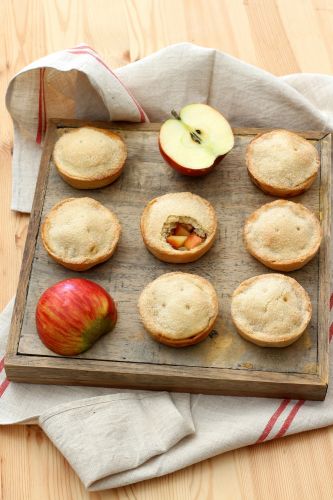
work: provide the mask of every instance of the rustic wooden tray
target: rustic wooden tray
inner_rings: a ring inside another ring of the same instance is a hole
[[[127,144],[129,155],[124,173],[115,183],[102,189],[82,191],[70,187],[58,175],[51,159],[52,150],[60,128],[81,126],[87,122],[68,120],[53,120],[49,124],[29,227],[5,363],[8,378],[17,382],[90,385],[219,394],[298,398],[320,400],[325,398],[328,379],[328,328],[331,162],[330,157],[330,135],[320,132],[300,132],[318,148],[321,159],[320,175],[309,191],[295,199],[315,211],[320,218],[324,236],[319,255],[301,270],[291,273],[309,292],[313,306],[313,317],[308,329],[297,342],[286,348],[261,348],[242,339],[236,332],[230,317],[230,299],[232,292],[243,279],[270,271],[246,253],[242,240],[242,229],[245,218],[255,209],[274,198],[264,194],[250,182],[245,165],[245,150],[248,143],[261,129],[235,129],[235,147],[212,173],[202,178],[184,177],[166,166],[158,150],[157,139],[159,124],[93,123],[94,126],[113,129],[122,135]],[[119,319],[115,330],[102,338],[87,353],[71,358],[57,356],[42,344],[36,332],[34,312],[38,298],[45,289],[59,280],[78,275],[94,280],[109,290],[118,303]],[[215,329],[204,342],[188,348],[176,349],[155,343],[144,330],[138,317],[137,302],[140,292],[146,284],[163,273],[178,270],[195,273],[209,279],[217,289],[220,300],[220,313]],[[50,259],[42,246],[39,229],[41,221],[55,203],[65,197],[91,196],[116,212],[122,224],[123,234],[116,253],[109,261],[83,273],[70,272]],[[139,219],[145,204],[155,196],[178,191],[191,191],[208,199],[216,207],[219,223],[219,233],[214,247],[196,263],[182,265],[161,263],[147,251],[140,236]]]

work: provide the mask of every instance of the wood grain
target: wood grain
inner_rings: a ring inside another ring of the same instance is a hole
[[[164,164],[158,149],[158,134],[161,124],[112,124],[99,122],[92,125],[113,130],[123,138],[127,146],[128,155],[124,171],[118,181],[101,189],[80,191],[67,184],[59,175],[51,157],[55,140],[67,130],[93,123],[61,119],[52,121],[48,131],[35,194],[5,364],[7,376],[13,381],[73,385],[94,385],[215,394],[285,397],[293,399],[324,399],[327,388],[328,356],[328,311],[329,291],[326,276],[329,271],[331,171],[330,154],[330,134],[313,142],[321,157],[320,173],[311,188],[296,199],[321,216],[325,230],[321,253],[306,266],[291,275],[309,292],[313,308],[312,318],[308,328],[299,341],[284,349],[263,349],[246,341],[238,335],[230,315],[230,298],[237,286],[247,278],[268,272],[266,268],[247,253],[241,240],[244,221],[259,206],[272,200],[250,181],[244,161],[247,146],[259,129],[238,129],[233,149],[213,172],[201,179],[182,176]],[[181,270],[202,276],[211,282],[220,298],[220,312],[214,328],[215,335],[194,346],[177,350],[156,343],[145,331],[138,316],[137,305],[139,293],[147,284],[163,273],[179,271],[179,264],[166,264],[153,257],[144,246],[139,229],[139,218],[148,201],[165,193],[165,185],[170,192],[194,192],[208,200],[216,210],[218,225],[218,236],[213,248],[197,262],[181,266]],[[44,346],[36,332],[35,319],[36,302],[46,288],[67,277],[85,277],[101,284],[116,299],[119,315],[116,327],[112,333],[104,336],[87,352],[72,358],[61,358]],[[55,203],[73,197],[90,196],[115,212],[122,224],[122,236],[114,256],[106,262],[83,273],[69,271],[49,257],[42,242],[40,231],[41,223]],[[323,137],[322,132],[302,133],[306,138]],[[138,274],[137,261],[141,266]]]
[[[0,4],[0,93],[0,112],[2,119],[0,141],[0,209],[1,225],[0,248],[0,308],[4,306],[15,292],[29,217],[10,212],[12,127],[3,98],[10,77],[23,66],[49,52],[72,46],[83,41],[93,46],[109,64],[116,67],[144,56],[159,48],[175,42],[186,41],[218,48],[278,75],[300,71],[333,73],[333,0],[130,0],[85,0],[3,0]],[[0,498],[7,500],[99,499],[167,499],[244,500],[273,498],[277,500],[302,499],[327,500],[333,497],[333,427],[231,452],[162,478],[99,494],[87,494],[66,462],[37,427],[15,427],[0,428]]]

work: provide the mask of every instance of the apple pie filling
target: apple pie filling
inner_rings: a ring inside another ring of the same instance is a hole
[[[207,237],[207,234],[197,221],[190,217],[169,216],[162,229],[162,238],[173,248],[180,251],[187,251],[192,249],[203,243]]]

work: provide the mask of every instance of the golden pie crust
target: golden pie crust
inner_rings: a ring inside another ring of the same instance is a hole
[[[315,179],[320,165],[319,156],[316,149],[309,141],[294,133],[286,130],[278,129],[255,137],[248,145],[246,153],[246,162],[249,175],[253,182],[263,191],[274,196],[285,197],[295,196],[307,190],[311,186]]]
[[[217,219],[215,211],[211,204],[206,200],[190,192],[182,192],[178,193],[169,193],[151,200],[144,209],[141,219],[141,231],[144,242],[149,251],[160,260],[171,263],[184,263],[196,261],[212,247],[216,236],[217,228]],[[205,234],[206,236],[203,242],[190,250],[178,250],[173,248],[166,240],[166,235],[169,228],[178,222],[192,224],[199,236]]]
[[[280,274],[265,274],[250,278],[242,282],[232,295],[231,310],[232,319],[240,335],[249,341],[260,346],[271,347],[285,347],[296,341],[304,332],[310,321],[312,313],[312,307],[310,299],[304,288],[293,278]]]
[[[162,275],[147,285],[141,293],[138,303],[140,317],[148,333],[157,341],[172,347],[183,347],[195,344],[205,339],[212,330],[218,315],[218,298],[215,290],[209,281],[197,275],[179,272],[175,272]]]
[[[110,210],[92,198],[86,197],[82,198],[68,198],[61,201],[54,206],[46,217],[42,226],[41,235],[44,246],[49,255],[58,263],[69,269],[77,271],[84,271],[109,259],[115,251],[121,232],[121,226],[115,214]]]
[[[309,262],[317,253],[321,243],[322,233],[320,223],[315,214],[301,204],[283,200],[276,200],[261,207],[251,214],[246,221],[244,228],[244,235],[245,247],[249,253],[266,266],[273,270],[288,271],[299,269]]]
[[[111,183],[117,179],[121,173],[124,167],[127,155],[127,151],[125,143],[119,135],[109,130],[101,129],[89,126],[72,129],[65,129],[60,137],[55,144],[53,154],[53,160],[60,175],[67,183],[76,188],[81,189],[91,189],[103,187]]]

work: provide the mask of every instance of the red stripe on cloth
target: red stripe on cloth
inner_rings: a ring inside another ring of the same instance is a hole
[[[140,114],[140,118],[141,122],[146,122],[147,118],[145,113],[143,109],[135,98],[129,90],[117,76],[104,62],[103,60],[94,53],[92,53],[85,49],[81,49],[79,46],[78,49],[71,49],[67,51],[74,54],[82,54],[89,55],[93,57],[109,71],[117,80],[120,84],[126,91],[133,101],[137,108]]]
[[[331,342],[333,335],[333,323],[332,323],[329,329],[329,342]]]
[[[0,397],[1,397],[7,388],[10,382],[9,381],[6,377],[5,379],[0,385]],[[3,357],[0,361],[0,373],[3,369],[4,367],[4,359]]]
[[[257,443],[263,442],[268,436],[277,420],[286,407],[289,403],[291,399],[284,399],[280,405],[270,419],[261,435],[256,442]],[[304,400],[300,400],[295,403],[286,419],[275,437],[276,438],[282,437],[287,431],[298,412],[301,407],[305,402]],[[333,322],[329,329],[329,341],[331,341],[333,336]],[[333,306],[333,293],[330,298],[330,310]]]
[[[2,384],[0,384],[0,398],[3,395],[9,384],[10,383],[8,379],[6,378]]]
[[[42,86],[42,69],[40,69],[39,72],[39,89],[38,110],[38,122],[36,138],[36,143],[40,145],[42,138],[42,91],[43,93]]]
[[[291,424],[296,416],[298,412],[301,407],[305,402],[304,400],[299,400],[294,406],[291,410],[289,414],[281,427],[275,438],[279,438],[285,435]]]
[[[283,437],[286,432],[290,426],[292,422],[296,416],[298,412],[301,407],[305,402],[304,400],[298,400],[294,405],[282,426],[279,431],[275,437],[276,438]],[[329,330],[329,341],[331,341],[333,336],[333,323],[332,323]],[[332,294],[330,301],[330,308],[332,308],[332,299],[333,295]]]
[[[97,52],[90,46],[85,44],[81,44],[83,45],[76,46],[69,49],[69,50],[73,50],[88,49],[94,52],[95,53]]]
[[[290,399],[286,399],[281,402],[281,403],[277,409],[269,420],[264,430],[256,442],[257,443],[263,442],[268,436],[270,433],[277,420],[281,414],[290,402]]]
[[[44,123],[43,130],[43,134],[45,134],[47,126],[47,113],[46,109],[45,92],[45,73],[46,69],[44,67],[42,70],[42,86],[43,104],[43,117]]]

